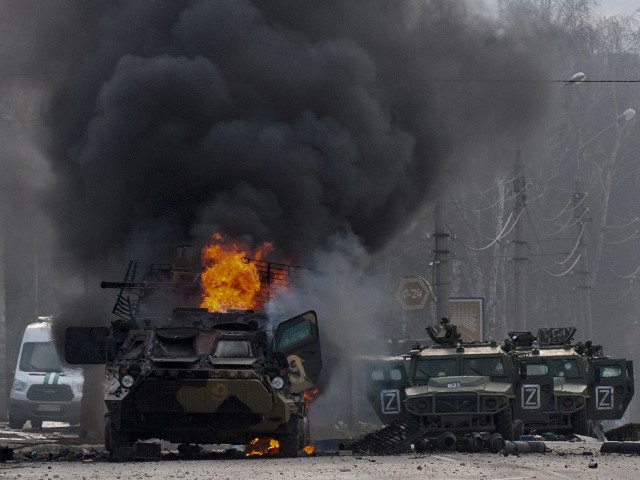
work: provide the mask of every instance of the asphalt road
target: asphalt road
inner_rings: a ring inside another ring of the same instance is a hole
[[[499,454],[470,454],[458,453],[450,454],[406,455],[379,457],[341,456],[322,456],[293,459],[279,459],[267,458],[230,460],[135,462],[113,464],[104,462],[25,462],[0,464],[0,479],[41,480],[63,479],[96,480],[107,479],[127,480],[151,478],[162,479],[208,480],[213,479],[365,479],[497,479],[505,480],[558,478],[563,479],[637,479],[640,462],[637,457],[618,455],[595,455],[587,457],[574,454],[560,455],[556,452],[505,457]],[[598,468],[588,468],[595,463]]]
[[[101,452],[102,446],[83,445],[78,441],[76,429],[27,429],[22,431],[0,430],[0,447],[8,445],[14,448],[14,460],[0,463],[0,479],[39,480],[75,479],[82,480],[127,480],[151,478],[180,480],[243,479],[390,479],[493,479],[497,480],[552,479],[638,479],[640,475],[640,455],[600,454],[600,442],[544,442],[551,451],[540,454],[522,454],[518,456],[488,453],[438,452],[392,456],[373,456],[326,454],[293,459],[266,458],[212,459],[201,460],[167,459],[160,461],[109,463]]]

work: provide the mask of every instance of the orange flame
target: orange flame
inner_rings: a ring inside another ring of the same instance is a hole
[[[304,391],[304,396],[305,402],[304,409],[305,413],[309,413],[310,406],[311,404],[320,393],[320,389],[316,387]]]
[[[248,254],[246,246],[233,242],[225,243],[223,236],[218,233],[213,235],[211,244],[202,249],[202,260],[205,270],[201,276],[201,283],[203,290],[202,300],[200,306],[211,311],[220,311],[250,309],[255,307],[256,295],[261,287],[259,274],[255,264],[244,259],[249,256],[258,260],[272,250],[272,244],[265,243],[254,252]]]
[[[280,450],[280,443],[278,440],[271,438],[253,438],[247,445],[244,453],[245,457],[264,456],[274,456],[278,454]]]
[[[307,445],[301,450],[307,455],[313,455],[315,452],[315,447],[312,445]]]
[[[316,387],[311,389],[305,390],[304,395],[304,397],[307,403],[311,403],[319,394],[320,393],[320,389]]]

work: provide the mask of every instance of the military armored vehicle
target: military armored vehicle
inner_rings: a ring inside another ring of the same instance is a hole
[[[634,392],[632,363],[623,359],[614,359],[604,356],[602,347],[593,345],[589,342],[585,345],[580,343],[572,344],[576,329],[572,327],[539,329],[537,337],[528,332],[510,332],[506,344],[518,375],[515,381],[516,397],[514,416],[523,422],[516,422],[516,436],[527,430],[564,432],[592,436],[594,424],[601,420],[621,418],[630,402]]]
[[[107,376],[104,398],[107,411],[105,418],[105,446],[114,460],[135,457],[140,440],[155,438],[181,444],[222,444],[245,445],[254,438],[269,438],[279,441],[280,456],[294,456],[310,442],[304,391],[317,383],[321,368],[321,356],[316,313],[309,311],[282,322],[273,328],[265,314],[252,311],[211,312],[191,305],[199,288],[194,275],[167,265],[151,265],[145,269],[138,262],[131,262],[123,283],[102,282],[103,288],[117,288],[119,292],[113,312],[117,317],[109,328],[85,327],[69,327],[65,333],[65,351],[67,362],[74,364],[105,364]],[[142,271],[141,279],[135,273]]]
[[[406,413],[393,421],[380,431],[368,435],[354,445],[358,451],[373,453],[392,453],[402,451],[408,444],[427,439],[437,441],[444,449],[455,449],[459,437],[488,432],[499,433],[504,440],[514,440],[513,404],[515,397],[513,382],[513,364],[503,346],[493,342],[463,343],[456,327],[444,318],[440,326],[426,328],[435,345],[424,347],[418,345],[404,356],[408,382],[409,386],[403,392]],[[470,444],[479,449],[479,443],[476,436]]]
[[[408,413],[417,417],[430,433],[467,433],[483,431],[497,431],[505,440],[514,440],[512,405],[514,397],[511,366],[503,347],[494,342],[463,344],[455,327],[444,320],[440,329],[429,327],[428,331],[436,345],[410,351],[409,377],[411,385],[406,391],[406,408]]]
[[[380,421],[386,425],[406,415],[405,403],[406,397],[405,391],[409,384],[406,366],[407,361],[401,356],[370,356],[357,359],[359,363],[358,367],[363,370],[364,380],[367,399]]]

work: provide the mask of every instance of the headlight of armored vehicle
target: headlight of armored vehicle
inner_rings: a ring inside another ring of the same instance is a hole
[[[273,386],[276,390],[279,390],[283,388],[285,383],[284,379],[281,377],[274,377],[271,381],[271,382]]]
[[[121,385],[126,388],[130,388],[134,383],[134,377],[128,374],[121,377],[120,380]]]

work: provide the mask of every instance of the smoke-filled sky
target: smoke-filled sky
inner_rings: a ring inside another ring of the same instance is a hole
[[[490,174],[512,161],[514,149],[523,147],[543,122],[549,85],[538,81],[569,77],[573,72],[557,69],[563,56],[555,41],[563,36],[523,6],[500,17],[478,0],[325,0],[321,1],[177,0],[104,1],[100,0],[0,0],[0,55],[4,70],[0,103],[2,165],[0,200],[15,228],[2,231],[24,258],[31,258],[31,236],[60,248],[55,260],[69,260],[84,278],[114,274],[105,267],[115,265],[119,276],[127,260],[158,261],[177,243],[203,244],[216,232],[258,243],[270,241],[282,259],[313,267],[321,261],[335,278],[325,301],[313,289],[297,301],[304,310],[321,305],[322,332],[332,332],[333,356],[331,372],[339,372],[337,357],[357,350],[377,335],[370,320],[385,310],[371,275],[363,275],[367,253],[378,251],[401,230],[426,203],[468,171]],[[77,304],[82,321],[98,322],[109,311]],[[51,238],[33,225],[34,211],[41,210],[54,229]],[[58,275],[46,288],[68,289],[68,278]]]
[[[139,253],[178,243],[202,243],[214,232],[272,242],[282,255],[303,261],[337,232],[354,232],[372,252],[385,244],[436,189],[475,159],[485,170],[499,167],[495,154],[501,147],[515,148],[540,121],[546,99],[544,84],[524,84],[521,80],[554,78],[547,70],[553,61],[543,43],[556,35],[533,16],[498,20],[483,17],[481,3],[443,0],[298,2],[271,0],[101,2],[68,0],[52,2],[11,2],[14,23],[24,21],[31,33],[13,68],[49,73],[39,85],[48,94],[40,136],[48,173],[53,179],[41,197],[46,212],[54,221],[61,247],[86,268],[108,259],[140,258]]]

